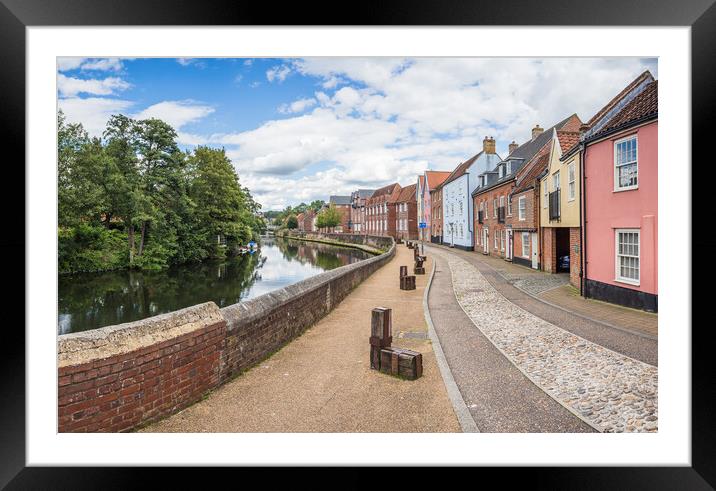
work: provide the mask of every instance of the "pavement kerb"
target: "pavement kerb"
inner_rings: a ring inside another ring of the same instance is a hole
[[[464,433],[476,433],[480,432],[464,400],[454,379],[443,351],[429,311],[428,300],[429,293],[436,268],[436,262],[434,257],[433,263],[429,279],[424,291],[423,302],[423,307],[425,319],[428,326],[429,337],[431,341],[438,366],[450,400],[461,428]]]
[[[484,331],[483,334],[496,349],[521,373],[537,387],[579,419],[600,433],[605,432],[602,428],[586,419],[574,409],[564,403],[542,387],[532,377],[513,361],[511,357],[495,343],[493,341]],[[455,291],[454,282],[452,278],[452,268],[451,271],[451,282],[453,285],[453,293],[458,304],[468,318],[472,321],[469,315],[465,310],[459,300]],[[512,302],[500,292],[493,287],[494,290],[506,300],[521,309],[522,308]],[[482,332],[482,330],[473,322],[476,328]]]
[[[509,283],[509,279],[497,269],[485,261],[484,264],[505,280],[512,286],[521,292],[545,304],[581,318],[616,330],[648,339],[658,341],[658,336],[655,336],[635,330],[630,329],[614,325],[604,321],[573,311],[561,306],[548,301],[512,283]],[[556,288],[560,288],[563,285],[559,285],[544,291],[549,291]]]

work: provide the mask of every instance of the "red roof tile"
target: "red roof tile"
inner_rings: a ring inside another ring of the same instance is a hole
[[[558,141],[563,155],[575,145],[579,143],[580,133],[579,131],[559,131],[558,129],[557,134]]]
[[[451,173],[450,171],[426,171],[427,181],[430,190],[434,189],[445,181]]]
[[[610,120],[607,123],[598,134],[627,124],[634,121],[640,120],[649,116],[658,114],[658,81],[654,81],[644,88],[644,90],[625,106]]]
[[[586,124],[587,127],[590,127],[596,123],[623,98],[633,89],[643,82],[650,79],[653,80],[652,74],[648,70],[644,72],[627,86],[589,120]]]
[[[416,184],[412,184],[403,188],[400,193],[396,200],[398,202],[416,201]]]
[[[370,198],[374,198],[387,194],[392,194],[396,186],[399,188],[400,187],[398,183],[393,183],[378,189],[374,191]]]

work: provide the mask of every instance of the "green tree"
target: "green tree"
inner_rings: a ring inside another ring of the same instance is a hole
[[[330,229],[337,226],[341,224],[342,218],[340,212],[336,209],[335,205],[331,205],[328,207],[324,208],[318,213],[317,218],[316,224],[319,229],[328,228]]]
[[[294,215],[290,215],[292,216],[289,216],[286,222],[286,227],[289,229],[294,229],[298,228],[298,221],[296,216]]]

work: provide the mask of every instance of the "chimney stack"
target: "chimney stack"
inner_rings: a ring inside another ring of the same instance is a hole
[[[540,124],[537,124],[532,130],[532,141],[542,133],[545,130],[538,125]]]
[[[514,140],[509,144],[508,149],[508,155],[514,152],[519,146],[519,144],[517,144]]]
[[[486,136],[483,141],[483,150],[485,153],[492,154],[496,153],[496,146],[494,138]]]

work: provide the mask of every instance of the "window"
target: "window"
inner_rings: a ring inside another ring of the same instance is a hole
[[[615,266],[616,274],[616,281],[639,285],[640,277],[640,238],[638,229],[617,229],[615,241],[616,245],[616,262]]]
[[[462,240],[463,236],[463,227],[462,222],[459,226],[459,236]]]
[[[487,217],[489,210],[489,203],[488,201],[484,201],[485,217]]]
[[[493,234],[494,240],[494,249],[498,250],[498,232],[496,229]]]
[[[518,219],[523,222],[526,218],[526,198],[525,196],[521,196],[518,200]]]
[[[504,207],[505,203],[505,198],[504,196],[500,196],[499,199],[499,205],[500,207]]]
[[[529,258],[530,256],[530,248],[529,250],[530,242],[530,233],[526,232],[522,232],[522,257]]]
[[[638,187],[637,141],[637,136],[635,135],[615,142],[614,158],[615,162],[615,183],[614,187],[615,191],[633,189]]]
[[[461,216],[463,212],[463,205],[462,200],[459,204],[459,212]]]
[[[505,234],[506,234],[505,230],[502,230],[501,233],[501,246],[500,248],[504,253],[505,249]]]
[[[561,188],[560,183],[560,172],[558,171],[554,173],[552,177],[553,181],[553,190],[555,191]]]
[[[548,208],[549,196],[549,189],[547,185],[547,180],[546,177],[542,183],[542,187],[544,188],[543,201],[543,208]]]
[[[511,172],[511,161],[509,161],[505,163],[506,169],[506,174],[510,174]]]
[[[493,217],[497,217],[497,207],[498,209],[497,202],[497,198],[493,199]]]
[[[505,177],[504,176],[504,165],[499,165],[499,178]]]
[[[571,162],[568,166],[568,193],[569,193],[568,197],[569,201],[574,201],[576,193],[575,172],[575,163]]]
[[[507,203],[507,214],[508,216],[512,216],[512,207],[511,202],[512,204],[512,200],[511,196],[508,196]]]

